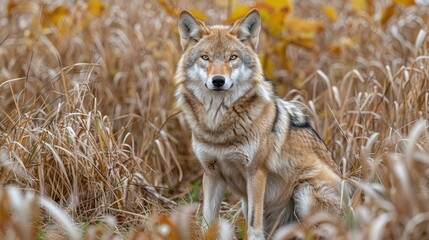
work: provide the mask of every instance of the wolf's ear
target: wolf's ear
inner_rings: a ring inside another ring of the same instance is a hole
[[[189,43],[196,42],[198,42],[203,36],[207,31],[207,28],[203,22],[193,16],[189,11],[185,10],[184,10],[180,13],[178,25],[180,35],[180,39],[183,50],[185,50]]]
[[[237,36],[239,40],[245,43],[249,41],[254,50],[255,48],[256,50],[259,39],[259,34],[261,27],[261,18],[258,10],[257,9],[253,9],[247,13],[244,17],[236,21],[232,27],[231,32]]]

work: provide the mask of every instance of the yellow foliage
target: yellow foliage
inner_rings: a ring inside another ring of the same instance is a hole
[[[70,12],[67,6],[63,5],[60,5],[56,7],[53,11],[48,13],[49,20],[50,20],[56,25],[58,25],[61,20],[66,17],[70,16]]]
[[[292,1],[286,0],[281,0],[283,1],[275,0],[265,0],[259,2],[262,3],[269,7],[271,7],[276,11],[281,11],[290,12],[293,10],[293,6],[291,2]]]
[[[177,17],[180,13],[182,9],[177,8],[177,6],[170,0],[157,0],[157,1],[166,12],[169,15]],[[200,19],[205,21],[208,19],[207,15],[196,9],[188,9],[193,15]]]
[[[292,65],[293,67],[292,61],[287,57],[286,53],[286,49],[288,42],[290,41],[286,38],[279,42],[280,43],[275,44],[274,50],[275,54],[279,57],[280,66],[285,69],[290,70],[292,70]],[[263,69],[271,71],[273,68],[274,70],[274,63],[271,62],[271,66],[272,65],[270,69]],[[278,88],[279,93],[285,93],[280,91],[283,89]]]
[[[314,44],[313,40],[317,32],[323,30],[324,26],[321,22],[313,20],[307,20],[295,17],[288,17],[284,19],[285,28],[288,32],[287,39],[291,42],[299,46],[310,49],[314,49]]]
[[[178,16],[180,12],[180,10],[176,9],[171,1],[167,0],[158,0],[158,2],[165,11],[170,15],[174,16]]]
[[[337,11],[332,7],[327,5],[323,5],[322,8],[325,14],[331,22],[335,22],[337,18]]]
[[[283,32],[285,28],[284,24],[284,20],[287,15],[287,11],[277,11],[270,13],[264,11],[262,15],[263,16],[267,15],[267,17],[262,17],[265,19],[264,23],[265,27],[269,30],[271,34],[275,35],[279,35]]]
[[[391,0],[395,3],[400,4],[406,7],[410,6],[415,4],[415,1],[413,0]]]
[[[196,9],[190,9],[189,11],[195,16],[200,19],[204,21],[206,21],[208,19],[207,15]]]
[[[274,68],[274,64],[272,58],[268,57],[268,54],[266,53],[261,53],[259,54],[258,54],[260,61],[261,59],[261,64],[263,68],[263,70],[265,74],[268,78],[272,78],[272,71]]]
[[[394,13],[396,9],[396,5],[401,5],[405,7],[411,6],[415,4],[415,0],[394,0],[390,1],[392,2],[389,6],[381,9],[381,16],[379,20],[382,25],[385,25],[390,18],[391,18]],[[353,8],[356,12],[366,14],[370,16],[374,17],[375,8],[372,0],[351,0],[351,3]]]
[[[105,8],[105,4],[102,2],[98,0],[92,0],[87,3],[87,9],[88,13],[89,13],[94,16],[97,16],[103,12]]]
[[[391,17],[394,13],[396,8],[396,6],[395,4],[391,4],[391,5],[387,7],[382,9],[382,14],[380,19],[380,23],[384,26]]]
[[[355,42],[356,41],[349,37],[342,37],[337,41],[333,43],[330,47],[330,51],[335,54],[338,54],[346,49],[347,49],[353,46]]]
[[[366,13],[370,15],[373,15],[374,11],[374,6],[372,0],[351,0],[353,9],[357,12],[362,13]]]
[[[315,45],[313,40],[314,36],[314,34],[312,33],[302,33],[298,34],[290,35],[284,38],[289,42],[294,44],[298,46],[306,48],[310,50],[314,50],[315,49]]]
[[[241,6],[237,6],[228,17],[227,20],[227,22],[231,23],[245,15],[247,12],[251,10],[251,8],[247,6],[243,5],[239,5]]]
[[[359,12],[362,11],[366,11],[367,7],[367,1],[365,0],[351,0],[352,6],[354,10]]]
[[[71,13],[69,9],[66,5],[60,5],[50,10],[49,9],[45,10],[45,8],[42,13],[42,26],[43,28],[47,28],[53,25],[57,27],[60,33],[64,33],[69,32],[70,29],[73,23],[74,17]]]
[[[239,0],[215,0],[216,3],[220,6],[226,7],[233,6],[237,6],[239,4]]]
[[[262,1],[257,1],[254,5],[250,6],[240,5],[234,8],[234,9],[228,18],[226,22],[232,22],[237,19],[244,16],[247,12],[254,8],[258,9],[261,15],[261,17],[264,21],[269,22],[269,26],[273,27],[273,33],[280,33],[279,28],[281,28],[282,20],[292,9],[292,5],[290,1],[282,1],[264,0],[260,0]]]
[[[79,30],[83,27],[90,23],[90,21],[104,12],[106,7],[104,2],[97,0],[89,0],[85,8],[79,8],[75,9],[67,5],[59,5],[55,7],[51,8],[48,7],[43,9],[42,14],[42,24],[41,24],[43,28],[49,28],[55,26],[61,34],[68,34],[72,30]],[[12,11],[14,6],[11,6]]]
[[[321,30],[323,30],[324,26],[322,22],[314,20],[308,20],[290,16],[284,19],[284,23],[285,27],[289,32],[294,34],[301,33],[309,33],[314,36],[315,33]]]

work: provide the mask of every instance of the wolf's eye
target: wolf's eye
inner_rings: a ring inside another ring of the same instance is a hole
[[[210,60],[209,59],[208,55],[202,55],[201,58],[206,61]]]
[[[238,56],[236,55],[231,55],[229,60],[234,60],[238,58]]]

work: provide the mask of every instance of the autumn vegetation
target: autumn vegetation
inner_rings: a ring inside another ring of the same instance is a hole
[[[203,234],[200,230],[200,194],[202,169],[190,150],[190,134],[173,96],[175,67],[181,53],[177,29],[177,16],[182,8],[188,9],[201,19],[214,23],[231,23],[251,8],[260,9],[263,22],[259,51],[265,74],[275,82],[278,95],[286,99],[302,103],[342,171],[343,206],[344,214],[342,223],[332,222],[324,213],[309,217],[307,224],[292,223],[273,234],[275,239],[311,239],[322,236],[328,239],[429,239],[429,43],[429,2],[422,0],[336,0],[280,1],[266,0],[248,1],[226,0],[199,1],[145,0],[78,0],[72,1],[0,0],[0,239],[215,239],[219,233],[227,239],[245,239],[245,223],[241,213],[239,199],[227,193],[221,209],[222,221],[212,226]]]

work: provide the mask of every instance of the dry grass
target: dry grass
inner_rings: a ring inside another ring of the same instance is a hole
[[[32,239],[36,235],[42,239],[68,238],[75,239],[117,238],[188,239],[201,237],[195,224],[181,225],[192,222],[198,211],[193,206],[171,211],[171,205],[198,200],[201,169],[189,150],[190,136],[179,110],[174,108],[173,77],[180,50],[175,18],[164,11],[158,3],[165,1],[115,0],[105,1],[100,9],[83,1],[66,2],[59,8],[59,2],[25,0],[14,6],[12,1],[0,2],[0,238]],[[344,190],[353,189],[351,198],[344,197],[346,216],[342,225],[331,223],[326,215],[313,215],[308,226],[291,225],[276,232],[276,239],[285,239],[289,236],[312,238],[316,234],[343,239],[429,239],[429,136],[429,68],[428,5],[400,7],[386,25],[379,24],[376,16],[355,13],[348,1],[333,1],[328,3],[338,10],[338,21],[331,23],[323,13],[321,1],[309,1],[296,1],[293,15],[322,20],[326,28],[316,36],[316,50],[310,51],[290,44],[286,53],[293,63],[292,71],[285,72],[276,61],[272,75],[281,95],[288,99],[300,101],[307,106],[317,128],[343,170]],[[194,7],[209,14],[211,20],[220,21],[226,18],[228,10],[214,2],[199,2],[185,1],[183,7]],[[236,199],[232,195],[223,205],[223,216],[236,226],[243,225]],[[223,222],[206,233],[206,239],[213,239],[219,230],[229,236],[232,231],[227,223]],[[261,51],[269,49],[273,41],[265,32],[261,40]],[[375,3],[375,11],[379,12],[389,1]],[[157,216],[166,212],[173,213],[172,217]],[[60,21],[54,20],[59,11],[63,16]],[[340,43],[349,40],[353,42],[349,45]],[[242,226],[236,232],[243,232]]]

